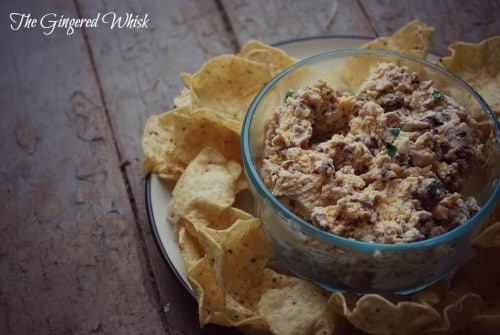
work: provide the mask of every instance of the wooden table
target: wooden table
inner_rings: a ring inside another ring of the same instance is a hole
[[[301,37],[341,34],[371,36],[389,35],[413,18],[420,19],[436,27],[432,52],[446,56],[448,43],[459,40],[475,42],[500,33],[500,1],[457,1],[339,0],[292,1],[278,0],[203,1],[199,0],[91,1],[9,1],[0,3],[1,114],[0,134],[0,334],[86,334],[93,333],[128,334],[236,334],[236,331],[214,327],[199,330],[196,304],[164,263],[155,245],[146,216],[141,141],[142,132],[147,116],[168,110],[183,84],[177,75],[182,71],[195,72],[205,60],[223,53],[234,53],[247,40],[253,38],[269,43]],[[67,29],[56,27],[53,32],[40,26],[42,15],[54,13],[45,19],[76,18],[91,18],[111,12],[121,15],[128,13],[149,18],[146,28],[112,29],[108,26],[76,28],[71,35]],[[16,30],[11,29],[10,13],[30,14],[31,21]],[[337,4],[335,15],[330,15]]]

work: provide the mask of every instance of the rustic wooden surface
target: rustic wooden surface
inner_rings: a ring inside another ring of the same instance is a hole
[[[154,243],[146,216],[140,140],[146,117],[172,108],[172,99],[183,86],[177,74],[196,71],[204,61],[221,53],[234,52],[248,39],[255,38],[270,43],[302,37],[325,35],[348,35],[377,36],[390,34],[415,17],[436,27],[432,52],[446,56],[448,43],[458,40],[475,42],[500,33],[500,1],[452,1],[343,0],[287,1],[247,0],[87,1],[1,1],[0,6],[1,116],[0,131],[0,334],[238,334],[233,330],[211,327],[201,330],[197,323],[196,304],[164,263]],[[150,22],[147,29],[78,28],[69,36],[61,29],[46,37],[41,28],[11,30],[9,16],[11,12],[30,13],[34,18],[50,12],[69,17],[94,17],[97,13],[112,12],[120,13],[149,14]]]

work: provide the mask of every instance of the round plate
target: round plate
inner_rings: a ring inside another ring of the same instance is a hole
[[[187,280],[183,259],[178,248],[176,236],[170,224],[166,221],[167,213],[167,205],[171,198],[171,192],[175,184],[173,181],[165,181],[161,180],[154,174],[149,174],[146,179],[145,189],[147,212],[153,235],[162,256],[165,261],[187,290],[194,296],[193,292]],[[339,36],[325,36],[327,37],[308,38],[286,41],[274,45],[287,52],[292,57],[302,59],[319,53],[344,49],[348,49],[357,48],[373,38],[369,37]],[[251,213],[249,206],[249,192],[242,192],[237,197],[235,206]],[[435,56],[430,56],[431,61]]]

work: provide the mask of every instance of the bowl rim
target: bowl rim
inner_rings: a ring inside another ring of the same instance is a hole
[[[490,106],[472,87],[459,77],[445,69],[426,60],[398,52],[373,49],[346,49],[342,50],[321,53],[301,60],[280,72],[263,87],[254,98],[247,111],[242,124],[240,146],[241,146],[243,165],[249,181],[256,190],[282,217],[293,222],[297,222],[301,229],[302,233],[308,234],[315,238],[343,247],[357,249],[365,252],[407,250],[435,247],[458,239],[479,226],[491,212],[500,198],[500,180],[480,210],[465,223],[441,235],[423,240],[406,243],[388,244],[362,241],[351,238],[343,237],[321,229],[306,221],[291,211],[274,196],[265,185],[253,161],[249,143],[250,129],[256,108],[269,89],[289,73],[304,65],[320,61],[326,58],[359,55],[387,55],[407,59],[421,64],[441,73],[465,87],[470,93],[477,100],[489,117],[496,129],[496,140],[500,143],[500,123]]]

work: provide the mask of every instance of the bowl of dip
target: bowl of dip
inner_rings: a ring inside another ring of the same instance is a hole
[[[390,293],[409,294],[451,276],[456,268],[473,255],[472,242],[500,197],[500,124],[489,106],[469,85],[444,69],[424,60],[395,52],[357,49],[324,53],[302,60],[273,78],[255,97],[243,122],[241,140],[244,168],[248,178],[255,213],[261,220],[261,227],[274,249],[276,257],[291,273],[311,281],[330,291],[386,294]]]

